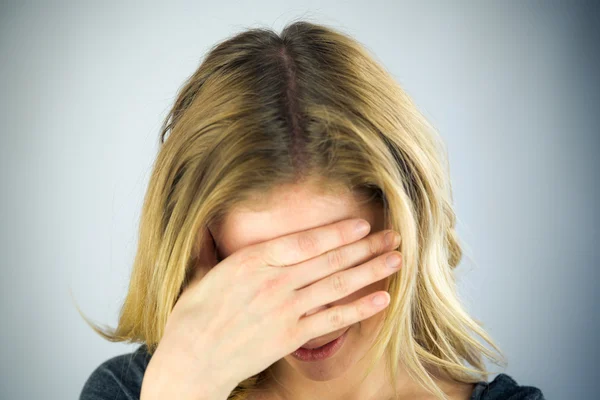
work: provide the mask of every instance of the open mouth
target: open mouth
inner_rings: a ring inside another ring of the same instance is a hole
[[[293,352],[292,356],[302,361],[317,361],[326,359],[332,357],[343,345],[348,334],[349,327],[342,335],[335,339],[329,342],[318,347],[312,348],[306,348],[302,347]]]
[[[304,349],[314,350],[318,348],[322,347],[336,340],[342,336],[349,328],[348,326],[342,333],[330,340],[325,342],[312,340],[304,344],[301,348]]]

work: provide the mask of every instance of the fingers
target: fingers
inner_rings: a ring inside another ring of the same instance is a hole
[[[390,301],[390,294],[384,291],[379,291],[348,304],[336,306],[307,317],[301,318],[298,323],[299,332],[302,332],[303,340],[308,340],[326,335],[337,330],[342,329],[355,323],[367,319],[386,308]]]
[[[320,255],[338,247],[351,243],[365,236],[370,231],[370,226],[367,221],[360,219],[350,219],[335,223],[288,235],[282,236],[266,242],[260,243],[256,249],[262,262],[272,266],[287,266],[296,264],[310,259]],[[362,231],[356,230],[357,224],[360,220],[366,223],[367,229]]]
[[[297,300],[295,304],[300,308],[300,312],[324,305],[345,297],[368,285],[383,279],[398,271],[401,265],[401,253],[397,251],[393,251],[377,257],[358,267],[341,271],[296,292]],[[397,257],[396,263],[388,264],[389,256]]]
[[[320,306],[318,307],[313,309],[305,313],[303,316],[309,316],[316,313],[320,311],[329,308],[326,306]]]
[[[290,281],[294,283],[294,288],[299,289],[307,286],[337,272],[362,264],[387,251],[397,248],[399,244],[399,235],[392,242],[387,242],[388,234],[394,235],[396,233],[392,230],[378,232],[351,244],[334,249],[325,254],[302,263],[287,268],[285,271],[291,275]]]

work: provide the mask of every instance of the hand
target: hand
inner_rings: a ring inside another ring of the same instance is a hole
[[[239,382],[258,373],[312,339],[320,337],[370,317],[384,309],[389,304],[389,294],[385,291],[379,291],[347,304],[336,306],[311,315],[310,311],[349,295],[359,289],[397,272],[399,267],[389,268],[384,260],[391,254],[401,255],[398,251],[389,251],[399,246],[399,236],[388,245],[384,240],[385,230],[366,237],[371,227],[361,233],[354,230],[358,219],[351,219],[280,237],[240,249],[217,264],[213,238],[207,228],[204,232],[204,242],[193,276],[179,298],[167,320],[164,334],[152,358],[148,370],[155,363],[154,370],[160,370],[163,386],[178,387],[177,395],[197,399],[209,389],[216,391],[213,398],[226,398]],[[385,303],[376,306],[371,300],[377,295],[383,295]]]

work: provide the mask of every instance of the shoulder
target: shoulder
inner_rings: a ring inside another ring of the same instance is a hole
[[[79,400],[138,400],[140,395],[142,382],[144,373],[149,361],[150,356],[145,345],[141,345],[136,350],[131,353],[119,355],[105,361],[94,370],[84,384]]]
[[[520,386],[513,378],[506,374],[500,373],[490,382],[478,382],[475,386],[470,400],[546,400],[540,389],[532,386]]]

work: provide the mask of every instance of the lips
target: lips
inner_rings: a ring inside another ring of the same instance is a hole
[[[322,339],[315,339],[308,342],[304,344],[301,348],[307,349],[311,350],[325,345],[326,344],[331,342],[342,336],[350,327],[347,327],[342,331],[328,338]]]

